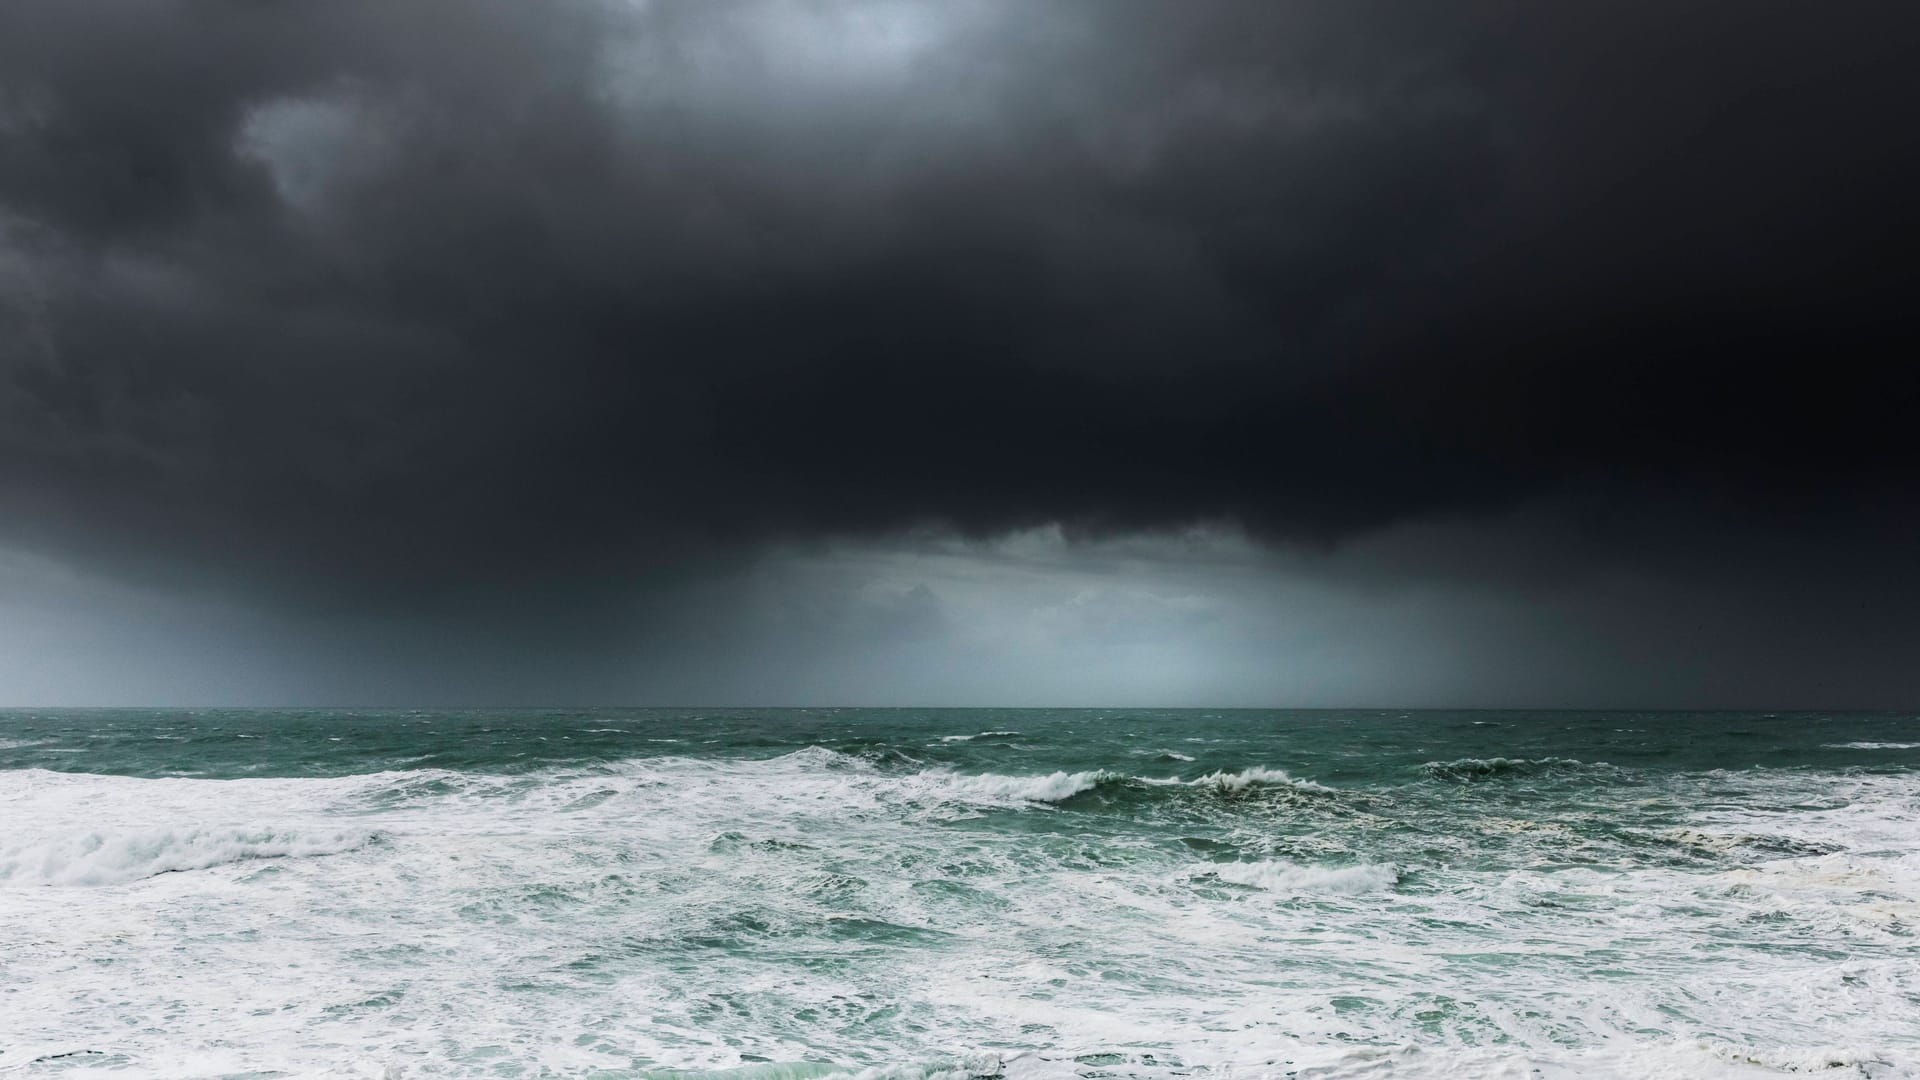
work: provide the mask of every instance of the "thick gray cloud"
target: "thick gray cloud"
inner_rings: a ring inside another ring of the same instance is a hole
[[[1905,309],[1920,82],[1908,54],[1917,19],[1905,5],[1440,5],[952,1],[234,3],[17,1],[0,10],[0,544],[107,579],[318,624],[367,617],[397,636],[458,623],[508,655],[566,655],[584,639],[686,626],[692,582],[754,580],[774,548],[826,540],[858,546],[933,522],[977,539],[1053,524],[1104,539],[1229,520],[1281,551],[1364,552],[1380,536],[1430,535],[1338,570],[1341,595],[1438,585],[1466,604],[1516,605],[1575,640],[1670,625],[1667,613],[1605,610],[1554,592],[1610,571],[1724,614],[1701,661],[1723,683],[1789,638],[1753,627],[1787,620],[1879,653],[1915,639],[1914,335]],[[907,584],[895,610],[841,613],[853,639],[947,641],[958,617]],[[1879,700],[1916,687],[1869,665]],[[1170,641],[1206,634],[1140,614]],[[1781,685],[1812,688],[1834,663]]]

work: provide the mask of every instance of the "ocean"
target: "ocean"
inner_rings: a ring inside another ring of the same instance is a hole
[[[599,709],[479,711],[16,711],[0,713],[0,1076],[732,1077],[767,1080],[847,1073],[876,1078],[1261,1077],[1920,1077],[1920,720],[1911,715],[1598,712]]]

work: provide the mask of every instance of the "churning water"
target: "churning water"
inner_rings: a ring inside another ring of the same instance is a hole
[[[1920,1076],[1920,719],[1889,715],[821,710],[730,712],[604,710],[433,712],[114,711],[0,713],[0,1076],[633,1076],[721,1070],[752,1080],[864,1072],[873,1077],[1705,1077]]]

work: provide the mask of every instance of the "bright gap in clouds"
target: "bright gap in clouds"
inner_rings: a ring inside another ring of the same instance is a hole
[[[0,704],[479,704],[1359,707],[1763,704],[1828,675],[1887,662],[1859,640],[1818,633],[1792,619],[1760,624],[1717,592],[1624,574],[1523,567],[1495,539],[1468,526],[1403,528],[1330,552],[1274,551],[1223,527],[1081,540],[1050,526],[983,540],[933,533],[771,548],[749,562],[718,564],[587,600],[575,590],[522,591],[511,606],[480,601],[396,617],[390,611],[261,610],[244,601],[93,578],[43,558],[14,554],[0,558]],[[1411,551],[1430,561],[1409,570]]]
[[[396,625],[380,617],[255,611],[240,602],[188,597],[84,576],[43,559],[10,555],[0,605],[0,702],[86,704],[117,703],[592,701],[623,703],[1007,704],[1352,703],[1373,686],[1408,688],[1407,667],[1396,660],[1399,677],[1380,684],[1383,649],[1421,653],[1423,631],[1402,617],[1422,604],[1407,597],[1367,598],[1288,575],[1273,556],[1229,530],[1211,530],[1095,541],[1071,541],[1057,528],[1039,528],[988,541],[924,534],[882,542],[820,544],[769,551],[749,566],[627,598],[623,617],[524,608],[518,621],[480,622],[454,615]]]
[[[1362,568],[1345,581],[1312,572],[1311,559],[1267,551],[1229,527],[1073,541],[1056,526],[981,541],[927,534],[880,543],[821,544],[769,553],[715,610],[727,613],[723,655],[750,658],[729,682],[765,680],[757,701],[805,700],[828,703],[957,705],[1110,703],[1120,705],[1319,703],[1357,705],[1475,694],[1487,638],[1523,638],[1526,610],[1462,591],[1419,584],[1370,585]],[[1531,669],[1508,688],[1522,694],[1539,689],[1538,676],[1557,676],[1547,657],[1527,657]]]
[[[612,99],[642,106],[673,103],[713,106],[749,100],[755,90],[772,83],[791,95],[826,97],[840,93],[877,91],[906,82],[941,53],[987,22],[990,5],[960,0],[945,4],[879,3],[844,6],[800,4],[736,5],[710,18],[676,18],[673,34],[663,34],[643,15],[628,36],[610,38],[603,51],[600,74]]]

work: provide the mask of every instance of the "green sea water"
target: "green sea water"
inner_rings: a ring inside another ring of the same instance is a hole
[[[0,1075],[623,1076],[717,1070],[786,1076],[1598,1076],[1920,1076],[1920,720],[1909,714],[610,709],[438,711],[17,711],[0,714]]]

